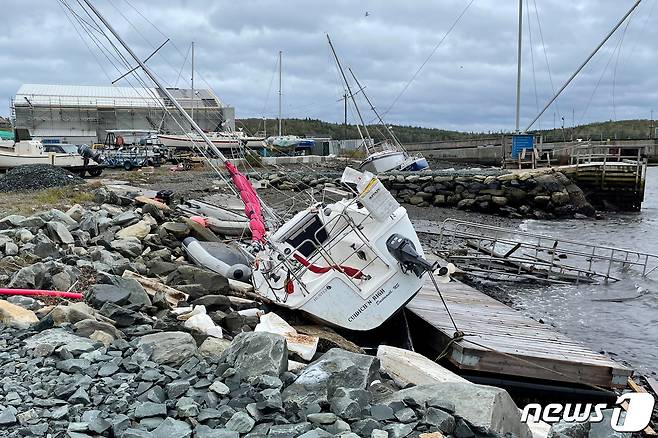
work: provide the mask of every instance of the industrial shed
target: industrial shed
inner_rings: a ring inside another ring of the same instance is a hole
[[[167,133],[181,133],[189,131],[189,126],[176,111],[170,101],[155,88],[149,88],[102,86],[85,86],[26,84],[21,86],[16,95],[12,100],[12,116],[16,127],[29,129],[33,137],[54,141],[74,143],[87,143],[102,142],[105,138],[107,130],[152,130]],[[193,112],[195,121],[206,131],[231,130],[235,129],[234,108],[223,105],[219,99],[212,91],[204,89],[194,90],[194,100],[191,89],[169,89],[188,112]],[[163,105],[167,108],[171,115],[164,110]]]

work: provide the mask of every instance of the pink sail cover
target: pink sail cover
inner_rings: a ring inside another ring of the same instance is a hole
[[[225,165],[231,176],[232,180],[240,195],[241,199],[245,206],[244,212],[249,220],[253,241],[263,242],[265,234],[265,226],[259,199],[253,187],[244,175],[240,173],[234,165],[230,162],[226,160]]]

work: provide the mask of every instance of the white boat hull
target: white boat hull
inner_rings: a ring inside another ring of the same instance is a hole
[[[54,153],[39,155],[19,155],[9,151],[0,151],[0,169],[5,170],[11,169],[18,166],[24,165],[43,164],[48,164],[68,168],[84,168],[84,159],[78,155],[62,154]]]
[[[204,141],[200,138],[195,136],[179,135],[169,135],[159,134],[158,139],[160,143],[168,147],[175,148],[180,148],[193,149],[199,147],[205,149],[207,147]],[[213,144],[219,149],[238,149],[242,147],[240,139],[234,138],[230,138],[211,136],[210,138]]]
[[[267,262],[257,260],[252,277],[255,291],[278,305],[302,311],[314,318],[331,325],[357,331],[371,330],[381,325],[415,296],[422,286],[423,280],[411,272],[404,272],[387,248],[386,241],[395,233],[411,239],[421,258],[423,254],[421,245],[404,208],[400,206],[392,214],[382,221],[367,217],[367,211],[343,200],[325,207],[333,212],[327,216],[326,210],[317,216],[324,222],[324,227],[330,231],[330,240],[341,243],[308,257],[314,264],[327,266],[329,260],[362,272],[367,275],[361,278],[351,277],[336,268],[321,274],[310,269],[292,270],[280,269],[278,277],[267,276]],[[342,231],[335,218],[347,216],[361,225],[358,232],[348,228]],[[287,293],[285,283],[291,279],[296,290]],[[354,247],[364,249],[360,257]],[[367,236],[368,246],[363,245],[363,236]],[[272,238],[275,242],[278,238],[276,234]],[[330,260],[325,255],[330,253]]]
[[[376,174],[398,169],[404,163],[407,158],[407,154],[403,151],[390,150],[373,153],[362,161],[359,167],[360,170],[365,170]]]

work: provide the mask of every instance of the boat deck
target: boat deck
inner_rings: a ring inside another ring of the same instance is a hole
[[[447,284],[438,284],[459,330],[465,333],[464,339],[451,342],[455,330],[440,298],[428,278],[425,285],[414,299],[405,308],[424,322],[428,329],[434,328],[434,333],[423,339],[431,349],[440,352],[446,351],[446,358],[459,369],[504,375],[611,388],[626,387],[628,377],[632,374],[632,370],[615,362],[606,356],[590,350],[577,341],[557,332],[551,327],[533,320],[469,286],[454,280]]]

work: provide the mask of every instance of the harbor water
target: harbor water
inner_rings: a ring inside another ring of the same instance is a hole
[[[620,276],[621,281],[604,284],[533,286],[513,286],[509,292],[510,297],[516,308],[535,319],[540,319],[573,338],[579,340],[593,350],[605,352],[618,361],[627,363],[641,373],[658,373],[658,269],[648,276],[644,277],[633,271]],[[549,235],[559,239],[579,240],[590,244],[611,246],[649,253],[658,254],[658,168],[649,168],[647,173],[645,199],[640,213],[617,213],[607,214],[606,220],[526,221],[520,227],[525,231]]]

